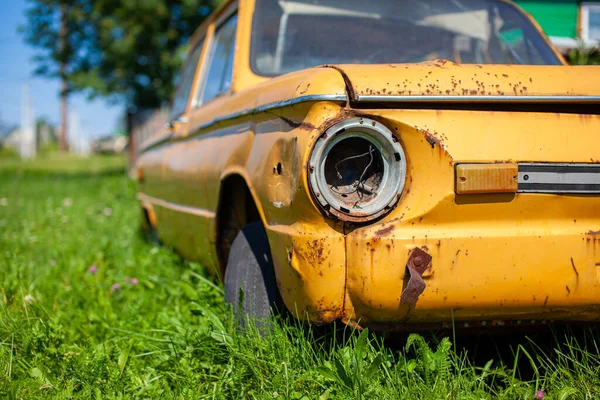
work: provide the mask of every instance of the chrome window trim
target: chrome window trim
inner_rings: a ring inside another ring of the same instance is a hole
[[[504,103],[509,102],[525,102],[548,103],[555,103],[570,102],[595,104],[600,102],[600,96],[487,96],[483,95],[479,96],[462,96],[458,95],[454,96],[439,95],[407,96],[364,95],[357,95],[357,102],[371,103],[372,102],[399,102],[414,103],[445,102],[468,103],[493,102],[493,103],[500,102]]]
[[[194,51],[200,49],[200,52],[194,69],[194,73],[190,87],[190,91],[186,100],[185,106],[182,111],[175,115],[172,113],[173,107],[177,93],[177,88],[172,102],[171,109],[169,116],[169,122],[175,121],[185,114],[188,108],[190,102],[190,98],[192,98],[196,90],[198,85],[194,85],[194,78],[198,72],[198,68],[202,69],[202,53],[204,48],[206,36],[205,34],[201,39],[197,41],[193,48],[186,54],[186,59],[182,66],[181,73],[185,70],[187,59],[192,56]],[[202,70],[199,71],[202,73]]]
[[[238,2],[235,2],[217,19],[213,22],[214,28],[210,34],[210,40],[204,45],[208,46],[205,51],[205,56],[203,62],[201,74],[195,95],[192,99],[192,110],[197,109],[214,99],[219,97],[225,93],[231,93],[231,87],[228,91],[220,93],[205,102],[201,101],[204,94],[206,83],[206,76],[210,68],[210,64],[212,61],[214,50],[216,43],[215,38],[220,28],[231,18],[238,15],[239,10],[238,6]],[[235,32],[234,47],[239,30],[239,21],[236,21]],[[235,51],[232,63],[235,64]],[[232,87],[233,85],[233,75],[232,77]]]
[[[190,98],[188,100],[189,106],[189,110],[193,110],[199,107],[197,97],[199,92],[203,86],[204,77],[206,68],[206,63],[207,53],[208,49],[205,47],[210,44],[208,40],[208,31],[206,31],[203,36],[199,39],[198,43],[202,43],[202,47],[201,54],[198,61],[196,73],[198,74],[197,82],[194,82],[195,84],[190,94]],[[204,57],[202,57],[202,53],[204,53]]]

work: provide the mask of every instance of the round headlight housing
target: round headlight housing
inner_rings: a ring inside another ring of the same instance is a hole
[[[308,177],[311,191],[316,201],[325,213],[350,222],[367,222],[383,216],[397,203],[404,187],[406,178],[406,161],[404,151],[398,140],[388,128],[374,120],[358,117],[345,120],[330,127],[317,139],[309,159]]]

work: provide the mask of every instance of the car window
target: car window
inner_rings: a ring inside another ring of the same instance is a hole
[[[237,17],[234,15],[226,21],[216,30],[210,58],[210,64],[205,78],[204,89],[201,94],[201,103],[204,103],[224,92],[228,91],[231,86],[233,61],[235,48],[235,36]]]
[[[561,64],[559,60],[541,34],[519,10],[508,2],[501,0],[381,0],[374,1],[354,0],[256,0],[255,12],[253,20],[251,50],[251,67],[255,73],[265,76],[272,76],[323,64],[367,64],[412,63],[438,59],[447,59],[458,63],[515,64]]]
[[[498,38],[501,44],[500,49],[503,49],[504,53],[502,57],[510,63],[519,64],[526,64],[535,65],[544,64],[544,60],[537,51],[536,53],[534,46],[526,33],[520,28],[510,28],[499,31]]]
[[[203,45],[203,40],[201,40],[193,49],[189,54],[186,60],[179,79],[179,82],[173,102],[171,113],[171,120],[178,118],[185,110],[193,83],[195,72],[197,68],[199,59]]]

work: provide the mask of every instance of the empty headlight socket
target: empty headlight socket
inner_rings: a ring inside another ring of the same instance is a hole
[[[322,133],[315,143],[309,159],[308,178],[311,192],[317,204],[326,215],[346,222],[363,223],[377,219],[390,211],[399,199],[406,181],[406,158],[403,148],[390,130],[379,122],[368,118],[356,117],[339,122]]]

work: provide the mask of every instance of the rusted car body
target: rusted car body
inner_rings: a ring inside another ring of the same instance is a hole
[[[352,17],[353,26],[388,24],[384,11],[367,15],[370,2],[242,0],[224,4],[200,27],[191,42],[188,59],[174,103],[173,122],[143,145],[137,166],[140,202],[148,221],[164,242],[223,277],[233,237],[249,222],[261,220],[267,234],[279,292],[288,309],[319,325],[336,320],[381,329],[399,329],[421,325],[527,324],[553,320],[599,320],[600,311],[600,70],[595,67],[569,67],[552,47],[533,20],[509,2],[500,0],[437,1],[469,7],[426,15],[411,28],[382,27],[382,33],[398,28],[398,36],[377,48],[363,38],[378,41],[381,32],[345,38],[338,25]],[[424,37],[449,34],[448,51],[426,49],[421,55],[404,58],[403,40],[430,43],[410,33],[425,29]],[[320,52],[358,46],[369,51],[323,61]],[[285,59],[312,32],[319,37],[307,49],[320,55],[307,61],[302,50]],[[475,15],[493,25],[483,27],[462,18]],[[302,18],[314,18],[308,33],[301,29]],[[492,44],[501,37],[500,58],[493,55]],[[394,3],[396,8],[421,8],[408,1]],[[423,1],[423,13],[435,6],[435,1]]]

